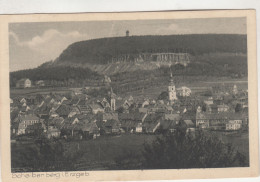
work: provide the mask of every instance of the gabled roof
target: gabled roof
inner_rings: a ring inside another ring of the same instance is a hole
[[[195,120],[196,118],[196,114],[194,113],[185,113],[182,115],[182,119],[185,120]]]
[[[203,113],[197,113],[196,115],[196,119],[220,119],[224,120],[233,119],[243,119],[242,115],[240,114],[242,113],[233,113],[229,112],[217,113],[205,113],[201,112]]]
[[[122,124],[120,122],[113,119],[109,120],[103,124],[105,127],[118,127]]]
[[[140,122],[135,121],[131,120],[124,120],[122,121],[121,122],[121,127],[126,128],[132,128],[137,127]]]
[[[155,113],[157,114],[148,114],[144,121],[146,123],[153,123],[158,121],[163,118],[163,114]]]
[[[69,114],[71,111],[71,107],[67,105],[61,104],[63,105],[60,105],[58,109],[57,108],[56,113],[60,115],[61,116],[65,116],[69,115]]]
[[[27,80],[31,81],[27,78],[23,78],[19,80],[18,79],[17,83],[22,84]]]
[[[118,116],[118,117],[120,121],[125,120],[141,121],[142,121],[142,120],[145,116],[146,114],[145,113],[135,112],[133,113],[120,113]]]
[[[85,100],[80,100],[78,103],[79,106],[83,106],[87,105],[87,101]]]
[[[35,115],[23,115],[19,116],[19,118],[20,121],[33,120],[39,120],[39,118]]]
[[[108,112],[110,113],[104,113],[102,114],[103,120],[110,120],[111,119],[118,120],[118,113]]]
[[[177,125],[176,121],[170,120],[163,120],[161,121],[160,122],[160,126],[161,126],[163,130],[171,129],[175,129],[177,126]]]
[[[91,109],[93,110],[100,109],[104,109],[100,103],[92,103],[94,104],[90,104]]]
[[[50,113],[51,107],[49,106],[45,103],[44,102],[41,106],[35,109],[35,113],[40,114],[46,114],[46,115]]]
[[[69,100],[65,100],[61,103],[64,105],[70,105],[71,103],[71,101]]]
[[[180,119],[180,115],[178,114],[166,114],[164,115],[165,119],[166,120],[170,120],[175,121]]]
[[[183,121],[188,128],[194,128],[195,126],[195,124],[190,120],[185,120]]]
[[[71,100],[70,104],[75,105],[77,105],[80,101],[81,100],[77,97],[75,97]]]
[[[99,129],[96,123],[94,122],[87,122],[89,123],[84,123],[81,125],[81,129],[82,131],[86,131],[90,133],[98,132],[99,130]]]

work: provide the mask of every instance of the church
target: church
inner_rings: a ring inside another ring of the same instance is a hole
[[[173,79],[172,72],[171,74],[170,81],[168,87],[169,100],[172,105],[176,99],[177,100],[176,90],[175,85]]]

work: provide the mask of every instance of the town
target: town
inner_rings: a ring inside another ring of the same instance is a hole
[[[248,95],[247,90],[239,89],[236,84],[221,89],[211,88],[210,94],[201,92],[193,93],[193,90],[184,86],[176,89],[172,74],[169,77],[168,90],[162,90],[162,94],[157,99],[145,98],[136,98],[130,95],[127,97],[123,98],[115,94],[111,86],[107,86],[108,90],[107,97],[91,97],[84,92],[84,88],[72,91],[68,94],[57,93],[41,94],[36,94],[14,97],[10,99],[11,123],[11,136],[12,140],[18,139],[22,136],[33,136],[35,140],[40,137],[44,137],[48,139],[55,138],[82,140],[86,140],[95,139],[101,136],[114,135],[118,135],[126,133],[137,134],[145,133],[146,134],[173,133],[178,125],[186,128],[187,133],[194,132],[199,129],[210,131],[220,131],[230,133],[247,132],[248,128]],[[17,82],[16,87],[20,89],[27,89],[33,86],[29,79],[22,79]],[[44,87],[44,81],[37,81],[35,85]]]

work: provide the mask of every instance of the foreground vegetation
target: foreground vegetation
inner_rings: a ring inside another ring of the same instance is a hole
[[[95,140],[81,141],[49,140],[40,140],[28,142],[24,142],[20,141],[12,144],[12,170],[15,171],[22,169],[26,171],[42,171],[75,170],[113,170],[136,169],[168,169],[191,168],[207,168],[230,167],[238,167],[249,166],[248,159],[248,151],[234,148],[235,145],[239,145],[246,146],[245,141],[237,137],[236,139],[226,140],[224,142],[214,135],[210,135],[204,132],[197,132],[195,137],[192,135],[185,135],[181,129],[174,134],[161,135],[133,134],[124,134],[116,136],[104,136]],[[235,144],[228,144],[232,142]]]

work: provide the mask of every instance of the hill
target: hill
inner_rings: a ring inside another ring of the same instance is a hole
[[[55,60],[55,64],[106,64],[110,62],[113,58],[121,55],[125,55],[132,56],[142,53],[150,53],[173,52],[187,52],[192,55],[200,55],[204,54],[220,52],[239,53],[246,53],[247,49],[246,42],[247,44],[247,39],[246,35],[217,34],[196,34],[192,35],[181,35],[149,36],[141,36],[119,37],[106,38],[96,39],[78,42],[71,44],[68,48],[63,51],[59,57]]]
[[[247,77],[247,70],[246,35],[210,35],[181,35],[159,36],[143,36],[121,37],[107,38],[84,41],[73,43],[66,49],[62,53],[54,62],[47,62],[35,69],[23,70],[10,73],[10,86],[15,86],[16,81],[22,78],[28,78],[34,81],[43,80],[50,86],[82,87],[87,86],[104,86],[104,75],[109,75],[116,92],[123,93],[127,91],[141,90],[146,88],[164,85],[168,83],[170,72],[169,65],[177,82],[183,82],[195,78],[205,79],[209,77],[217,78],[222,77],[238,78]],[[141,61],[131,61],[111,62],[112,58],[119,55],[134,55],[146,53],[152,54],[156,53],[175,52],[181,52],[183,51],[187,52],[191,59],[187,65],[177,63],[169,64],[151,60]]]
[[[34,82],[40,80],[44,80],[48,86],[80,86],[80,87],[84,85],[89,86],[98,86],[99,82],[100,83],[102,84],[103,76],[99,75],[98,73],[93,71],[88,68],[72,67],[62,66],[48,67],[40,66],[40,67],[32,69],[23,70],[12,72],[10,74],[10,85],[11,87],[15,87],[16,82],[22,78],[29,78],[33,83],[34,85]]]

